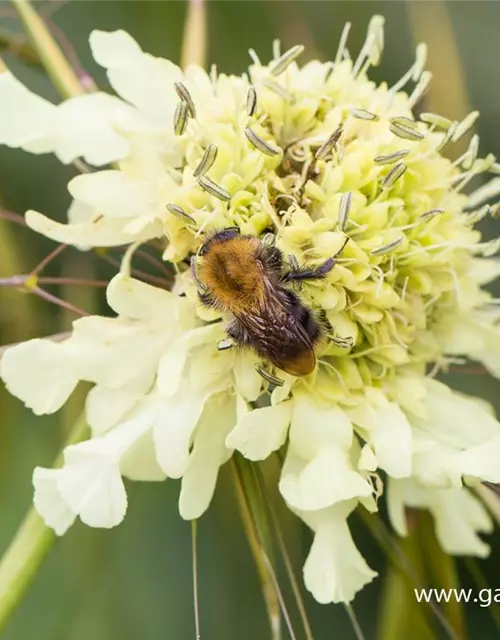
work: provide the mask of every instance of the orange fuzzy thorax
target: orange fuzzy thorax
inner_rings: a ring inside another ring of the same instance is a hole
[[[238,236],[219,242],[214,242],[210,247],[199,268],[199,275],[201,280],[223,307],[235,314],[260,308],[265,295],[263,276],[263,266],[258,257],[260,246],[259,238]]]

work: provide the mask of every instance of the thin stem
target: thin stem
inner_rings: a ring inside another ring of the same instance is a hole
[[[237,499],[244,528],[250,548],[257,570],[265,602],[273,640],[281,640],[281,629],[279,607],[279,600],[276,594],[274,586],[270,578],[269,571],[263,559],[263,557],[261,545],[253,518],[243,486],[241,476],[233,456],[231,460],[232,468],[235,481],[234,483]]]
[[[21,287],[25,286],[29,291],[33,291],[33,283],[39,284],[70,285],[94,287],[107,287],[109,283],[108,281],[101,281],[82,278],[41,276],[42,277],[33,277],[34,274],[28,274],[24,275],[16,275],[3,278],[0,278],[0,287]]]
[[[157,258],[156,258],[145,251],[141,249],[138,249],[135,254],[137,256],[142,258],[150,264],[163,272],[172,279],[172,274],[167,268],[163,262]]]
[[[298,582],[296,578],[291,560],[286,547],[278,517],[277,517],[272,504],[272,498],[266,484],[262,473],[258,469],[257,476],[261,488],[265,495],[265,503],[271,518],[273,530],[276,536],[285,567],[291,586],[299,613],[304,629],[306,640],[313,640],[313,636],[312,632]]]
[[[198,569],[197,546],[197,521],[193,520],[191,523],[192,545],[192,557],[193,579],[193,599],[194,605],[195,627],[195,636],[196,640],[201,640],[199,609],[198,586]]]
[[[59,28],[55,23],[50,20],[45,18],[46,20],[47,27],[56,39],[63,52],[72,66],[82,87],[89,92],[94,92],[98,90],[94,80],[82,65],[78,56],[70,41],[62,29]]]
[[[28,511],[22,523],[2,558],[0,562],[0,630],[2,630],[14,611],[21,602],[27,590],[56,539],[54,532],[46,527],[43,521],[32,506]],[[86,437],[88,429],[85,419],[81,418],[74,425],[64,446],[79,442]],[[55,460],[55,466],[60,463],[62,456],[62,451]]]
[[[49,254],[31,271],[30,275],[33,276],[40,272],[69,246],[66,244],[61,244]]]
[[[97,287],[101,287],[106,288],[110,282],[106,281],[88,280],[84,278],[58,277],[47,277],[43,276],[38,278],[38,283],[42,284],[71,285],[80,286]]]
[[[163,278],[152,275],[144,271],[133,268],[131,271],[131,275],[141,278],[146,281],[161,287],[165,288],[169,285],[168,281]],[[106,262],[112,266],[120,268],[121,266],[121,261],[116,259],[101,252],[98,252],[97,255]]]
[[[349,617],[353,627],[357,640],[366,640],[362,630],[358,620],[352,607],[350,603],[347,603],[344,605]]]
[[[204,67],[206,58],[206,9],[204,0],[189,0],[186,20],[184,30],[181,57],[181,66],[184,70],[189,64],[195,64]]]
[[[70,65],[50,31],[42,19],[27,0],[11,0],[24,26],[35,49],[40,57],[42,63],[52,81],[63,97],[67,98],[83,94],[85,91],[78,77]]]
[[[0,212],[0,219],[4,219],[13,222],[22,226],[27,226],[24,217],[20,214],[9,211],[2,209]]]
[[[29,289],[34,293],[40,297],[80,316],[89,316],[89,313],[54,295],[44,290],[39,287],[35,286],[35,287]]]

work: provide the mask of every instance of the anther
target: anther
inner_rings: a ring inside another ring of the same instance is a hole
[[[274,156],[279,154],[280,150],[274,147],[266,142],[255,133],[250,127],[245,127],[245,134],[250,143],[257,149],[263,153],[268,156]]]
[[[184,101],[180,101],[177,106],[174,116],[174,131],[176,135],[182,135],[185,131],[187,126],[189,107]]]
[[[323,159],[335,148],[338,141],[343,131],[343,127],[341,124],[329,137],[321,146],[317,151],[315,155],[316,159],[319,160]]]
[[[200,162],[193,173],[194,177],[203,176],[213,165],[217,157],[218,151],[217,146],[213,144],[209,144]]]
[[[299,56],[303,53],[304,49],[304,45],[296,45],[290,49],[281,56],[269,66],[269,71],[273,76],[277,76],[287,69],[290,64]]]
[[[407,156],[411,152],[408,150],[401,150],[395,152],[391,154],[377,156],[373,159],[375,163],[381,165],[387,165],[392,164],[398,161]]]
[[[279,387],[283,386],[284,380],[276,377],[265,370],[260,365],[256,364],[255,368],[261,377],[271,384]]]
[[[182,101],[188,106],[189,110],[189,116],[195,119],[196,113],[194,103],[189,92],[187,88],[183,83],[179,82],[175,82],[174,85],[177,94]]]
[[[247,107],[247,112],[248,116],[253,116],[255,112],[257,104],[257,96],[255,88],[252,85],[248,90],[247,95],[247,99],[246,103]]]
[[[338,221],[339,227],[341,231],[344,231],[348,218],[351,206],[352,196],[352,192],[347,192],[342,195],[340,202]]]
[[[191,223],[195,223],[195,219],[191,216],[181,207],[172,203],[166,205],[168,211],[172,214],[180,218],[188,221]]]
[[[404,238],[399,238],[392,242],[375,249],[370,252],[372,255],[381,256],[388,254],[395,250],[402,242]]]
[[[197,179],[199,185],[206,191],[215,197],[224,202],[228,202],[231,198],[230,193],[210,179],[208,176],[199,176]]]
[[[384,178],[381,183],[382,187],[387,189],[392,187],[399,178],[401,178],[407,169],[406,163],[400,162],[394,166],[391,170]]]
[[[378,115],[363,109],[353,108],[350,109],[350,113],[354,118],[363,120],[372,121],[376,121],[380,119]]]

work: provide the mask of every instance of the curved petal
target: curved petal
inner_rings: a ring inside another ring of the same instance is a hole
[[[167,476],[173,478],[179,478],[184,474],[189,462],[189,453],[192,436],[200,418],[207,398],[202,395],[195,395],[185,392],[163,401],[159,406],[153,434],[158,463]]]
[[[108,528],[118,525],[124,518],[127,507],[127,498],[120,470],[120,464],[127,454],[131,452],[144,435],[151,430],[155,418],[156,402],[155,398],[148,398],[139,405],[130,416],[128,420],[101,437],[67,447],[64,452],[64,465],[57,477],[57,488],[62,497],[72,511],[77,514],[84,523],[90,526]]]
[[[304,394],[294,394],[293,411],[290,430],[290,445],[303,459],[310,459],[327,447],[341,447],[346,449],[350,448],[353,435],[352,424],[344,411],[334,405],[330,405],[314,402]]]
[[[68,99],[58,107],[57,117],[58,125],[53,151],[61,162],[68,164],[79,157],[83,157],[85,161],[94,166],[102,166],[114,161],[126,158],[130,152],[130,142],[117,132],[114,128],[123,120],[133,118],[133,109],[117,98],[101,92],[97,92]]]
[[[153,435],[151,431],[146,431],[125,454],[120,461],[120,471],[121,475],[131,480],[137,481],[156,482],[165,480],[166,477],[159,465],[156,456],[156,452],[153,439]]]
[[[412,419],[412,424],[430,433],[437,440],[448,444],[459,449],[464,449],[478,445],[494,437],[500,433],[500,424],[487,410],[472,398],[453,392],[448,386],[435,380],[426,379],[427,394],[425,400],[428,416],[428,420]]]
[[[439,490],[434,502],[429,507],[436,521],[436,534],[441,545],[446,552],[455,555],[475,555],[483,558],[489,555],[490,547],[480,539],[478,532],[490,533],[493,529],[493,523],[486,509],[479,499],[464,488],[456,489]]]
[[[251,460],[262,460],[266,458],[274,451],[278,450],[285,443],[292,412],[292,404],[289,400],[276,405],[252,410],[242,416],[227,438],[226,446],[239,451],[247,458]]]
[[[124,518],[127,507],[127,499],[126,494],[117,463],[105,462],[97,457],[85,463],[66,466],[61,469],[57,484],[59,491],[71,509],[79,514],[81,521],[92,527],[110,528],[118,525]]]
[[[393,524],[400,535],[407,535],[407,527],[403,509],[407,507],[428,509],[434,517],[437,537],[442,548],[448,553],[456,555],[475,555],[483,558],[489,554],[489,546],[482,541],[478,534],[491,532],[493,524],[487,510],[480,501],[466,487],[438,489],[422,486],[410,479],[396,481],[392,480],[389,486],[389,514]]]
[[[373,447],[380,468],[384,469],[389,475],[395,478],[408,477],[411,473],[412,440],[411,427],[406,417],[397,404],[393,403],[385,403],[380,406],[373,408],[374,416],[374,428],[368,433],[368,438]]]
[[[34,339],[14,346],[6,350],[0,361],[0,374],[9,392],[20,399],[37,415],[54,413],[65,403],[75,388],[79,380],[72,360],[68,355],[64,343],[56,343],[49,340]]]
[[[189,303],[168,291],[145,283],[120,273],[109,282],[106,292],[108,305],[119,315],[136,320],[150,320],[156,316],[165,318],[167,324],[168,320],[175,324],[176,319],[176,307],[185,305],[191,307]]]
[[[92,220],[75,224],[63,224],[53,220],[34,210],[28,210],[25,216],[26,223],[29,228],[58,242],[79,246],[94,247],[109,247],[129,244],[134,241],[144,241],[162,235],[161,224],[157,221],[146,226],[134,237],[125,231],[128,219],[115,219],[103,216],[94,215]]]
[[[164,336],[158,328],[155,332],[149,325],[119,319],[96,316],[88,316],[77,320],[73,324],[73,335],[64,343],[67,352],[72,357],[77,374],[81,380],[85,380],[111,388],[118,388],[140,378],[145,387],[152,383],[156,370],[157,363],[165,340],[168,340],[168,334]]]
[[[334,603],[347,603],[353,600],[357,592],[376,577],[377,573],[370,568],[355,546],[347,524],[347,518],[350,510],[343,505],[316,513],[312,523],[315,533],[314,540],[304,566],[304,579],[306,587],[312,594],[317,601],[323,604]]]
[[[54,530],[56,534],[60,536],[64,534],[74,522],[76,518],[76,514],[71,510],[61,495],[58,489],[57,483],[62,470],[60,469],[49,469],[36,467],[33,474],[34,498],[34,504],[35,508],[42,518],[47,526]]]
[[[255,368],[258,359],[252,354],[243,351],[239,351],[234,354],[233,368],[233,372],[236,388],[239,392],[247,401],[252,402],[256,400],[260,394],[263,380]]]
[[[482,480],[494,483],[500,483],[500,434],[482,444],[471,448],[460,453],[457,457],[457,465],[463,475],[468,475],[473,476]]]
[[[397,480],[389,478],[386,486],[387,488],[386,496],[389,519],[393,527],[398,534],[403,537],[408,536],[408,529],[406,516],[405,495],[405,487],[409,481],[405,480]]]
[[[370,496],[373,491],[371,486],[360,474],[353,470],[349,458],[348,452],[338,448],[329,447],[323,450],[309,462],[302,460],[290,449],[284,464],[279,484],[279,489],[285,500],[292,508],[302,511],[316,511],[353,498]]]
[[[94,386],[89,392],[86,399],[85,409],[87,422],[91,429],[94,436],[103,434],[118,423],[123,416],[134,407],[139,400],[144,394],[143,389],[137,387],[135,381],[131,384],[113,389],[99,385]]]
[[[149,215],[157,206],[154,192],[152,192],[151,186],[126,174],[125,172],[116,170],[107,170],[79,175],[72,179],[68,185],[68,189],[73,198],[85,204],[100,214],[114,218],[132,218]]]
[[[234,425],[236,417],[235,400],[233,396],[224,393],[211,398],[206,404],[194,437],[193,449],[190,455],[188,465],[182,479],[179,507],[180,515],[185,519],[196,519],[204,513],[210,504],[214,491],[220,466],[230,457],[231,451],[225,444],[227,435]]]
[[[133,110],[120,100],[104,93],[97,93],[70,98],[57,107],[29,90],[8,71],[0,74],[0,91],[2,98],[0,109],[0,143],[16,148],[20,147],[34,154],[55,153],[61,162],[68,164],[77,158],[82,157],[92,165],[99,166],[126,157],[130,150],[130,143],[113,129],[114,123],[132,116]]]
[[[39,96],[31,92],[8,71],[0,73],[0,94],[2,98],[0,105],[0,143],[16,148],[25,148],[36,141],[40,146],[38,153],[44,153],[52,150],[52,142],[57,125],[57,107]]]
[[[119,95],[145,113],[156,123],[170,130],[172,126],[173,116],[178,101],[173,82],[183,79],[183,75],[179,67],[166,60],[143,53],[138,44],[127,34],[122,31],[109,32],[93,31],[90,37],[90,44],[94,58],[107,69],[109,81],[114,89]]]

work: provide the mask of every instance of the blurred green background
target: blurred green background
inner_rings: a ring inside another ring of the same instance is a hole
[[[128,484],[129,510],[124,523],[113,531],[92,530],[77,523],[54,548],[25,599],[1,635],[2,640],[136,640],[183,640],[195,637],[191,580],[191,528],[177,516],[178,482],[170,481],[159,484]],[[370,74],[377,80],[397,81],[413,62],[416,41],[427,41],[430,47],[428,68],[436,75],[425,101],[425,108],[458,119],[473,108],[482,111],[477,130],[482,138],[481,152],[500,154],[500,37],[500,3],[475,1],[434,2],[224,1],[208,1],[208,63],[216,63],[221,71],[241,73],[249,62],[248,49],[252,46],[263,60],[270,57],[273,38],[280,38],[286,47],[302,42],[307,47],[305,57],[327,60],[335,54],[340,33],[346,20],[353,23],[348,45],[354,56],[361,46],[370,15],[381,12],[386,18],[386,49],[381,66]],[[200,601],[202,640],[258,640],[268,638],[267,620],[258,582],[239,519],[231,485],[231,475],[224,470],[212,508],[199,522]],[[178,61],[187,4],[180,1],[73,1],[65,2],[35,2],[36,9],[49,18],[57,36],[62,32],[83,65],[101,87],[107,87],[104,74],[91,58],[87,42],[91,29],[127,29],[147,52]],[[0,389],[0,548],[6,548],[32,499],[31,474],[35,465],[50,465],[69,426],[82,408],[82,394],[77,394],[58,415],[36,419]],[[0,199],[5,208],[20,213],[32,207],[63,221],[69,201],[66,184],[77,170],[61,166],[52,156],[32,156],[12,149],[0,148]],[[68,329],[71,313],[15,290],[0,288],[0,345]],[[353,604],[366,639],[426,638],[420,627],[410,624],[409,614],[394,596],[388,602],[382,578],[365,589]],[[27,272],[55,247],[52,243],[18,226],[0,219],[0,277]],[[305,594],[315,640],[355,638],[353,628],[343,606],[320,606]],[[113,274],[113,267],[94,255],[69,249],[50,265],[44,275],[107,279]],[[55,101],[59,99],[40,67],[6,49],[2,53],[7,64],[30,88]],[[467,638],[500,638],[490,610],[471,603],[466,609]],[[51,287],[51,291],[88,310],[106,313],[103,289]],[[500,407],[498,383],[483,375],[466,374],[452,379],[455,386],[490,399]],[[288,541],[299,575],[311,535],[289,516],[286,521]],[[372,567],[385,574],[387,562],[361,524],[354,521],[354,536]],[[500,588],[500,536],[495,531],[492,557],[479,563],[491,588]],[[0,2],[0,32],[23,35],[8,3]],[[377,631],[377,612],[383,609],[383,601],[405,634]],[[456,563],[465,586],[475,586],[463,560]],[[482,227],[488,236],[496,232],[491,220]],[[303,637],[295,614],[297,639]],[[291,610],[294,602],[285,588]]]

